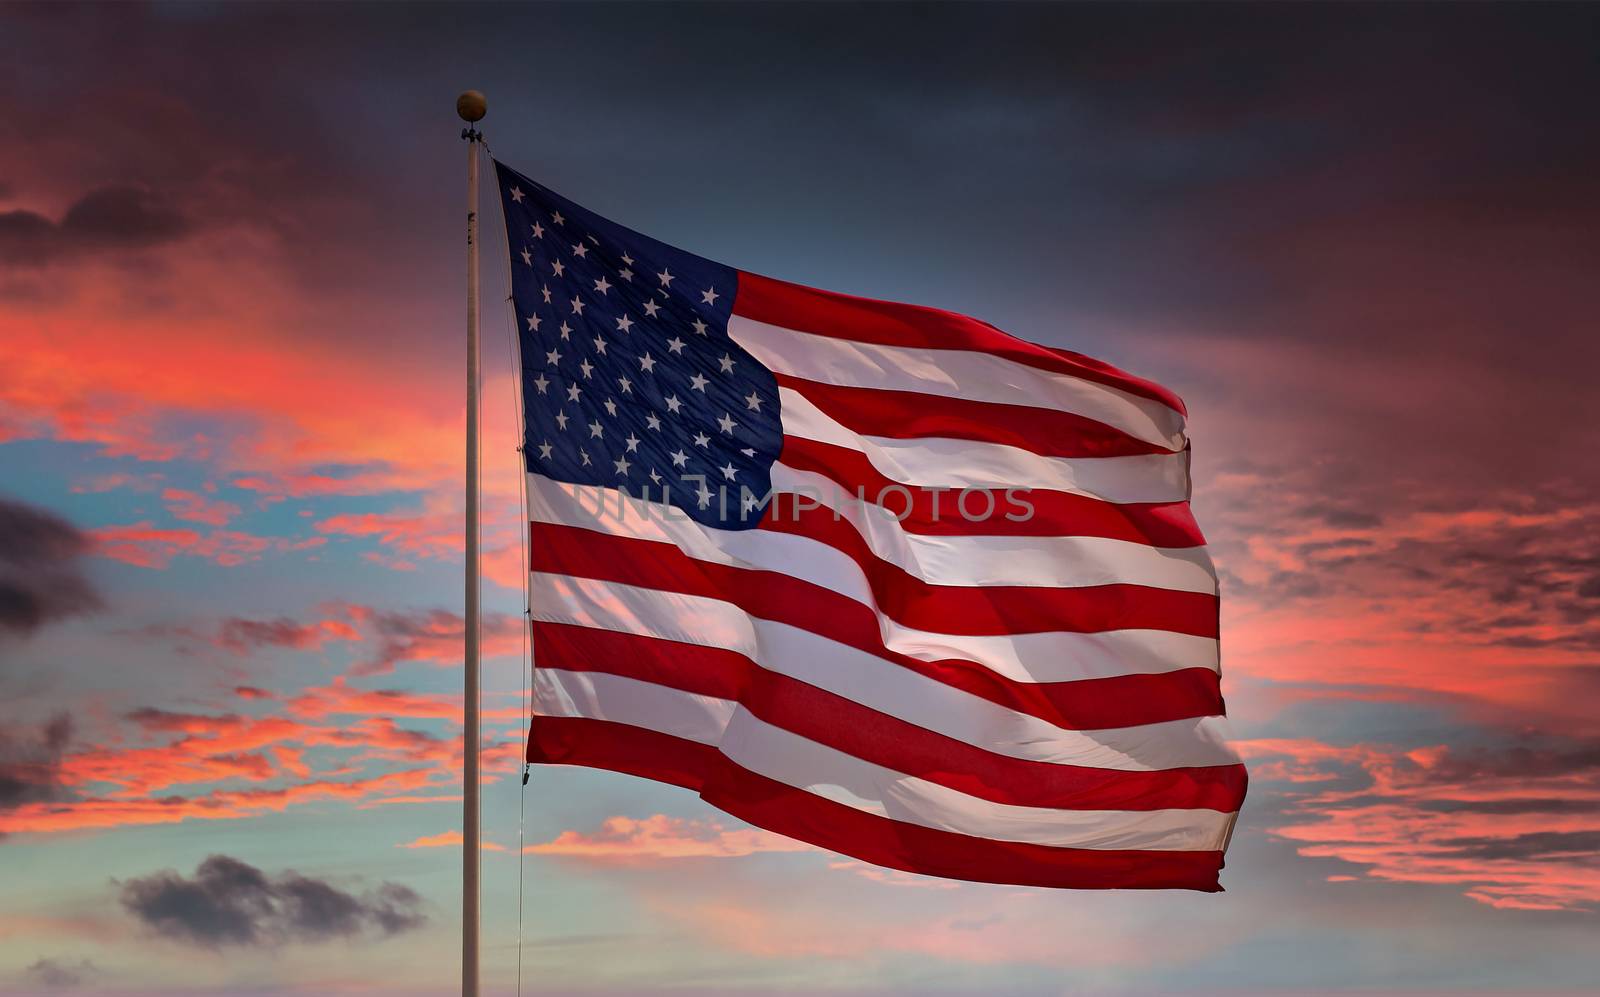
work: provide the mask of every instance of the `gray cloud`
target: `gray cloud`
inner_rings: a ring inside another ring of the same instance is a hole
[[[100,969],[89,959],[68,960],[53,958],[40,958],[24,970],[23,977],[30,985],[50,989],[73,989],[81,986],[100,974]]]
[[[145,248],[178,240],[190,232],[190,222],[175,208],[145,188],[132,185],[110,185],[91,190],[70,206],[58,223],[36,212],[23,209],[0,212],[0,260],[19,266],[36,266],[85,253]]]
[[[72,723],[65,713],[56,716],[39,731],[28,734],[20,734],[0,729],[0,811],[56,798],[60,793],[59,773],[61,757],[72,736]]]
[[[1600,863],[1600,831],[1577,831],[1573,832],[1535,832],[1503,838],[1480,837],[1444,839],[1436,843],[1450,848],[1450,853],[1456,856],[1489,860],[1505,859],[1518,860],[1553,860],[1567,862],[1579,859]]]
[[[368,935],[389,936],[418,928],[426,922],[421,897],[406,886],[388,881],[360,894],[345,891],[327,881],[289,871],[273,875],[240,860],[219,854],[208,857],[189,878],[170,870],[127,881],[120,887],[120,900],[125,910],[158,935],[181,943],[213,949],[235,946],[273,946],[295,941],[311,942]]]
[[[72,524],[50,512],[0,496],[0,637],[7,633],[27,635],[49,622],[96,609],[102,604],[92,585],[80,572],[79,559],[90,547],[89,538]]]

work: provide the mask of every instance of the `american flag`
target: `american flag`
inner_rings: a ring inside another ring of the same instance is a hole
[[[520,343],[535,673],[528,761],[601,767],[686,787],[743,821],[884,867],[965,880],[1075,888],[1218,888],[1218,871],[1245,789],[1245,771],[1223,735],[1216,576],[1190,510],[1185,408],[1169,390],[1078,354],[1021,341],[963,315],[821,291],[734,270],[616,225],[497,162]]]

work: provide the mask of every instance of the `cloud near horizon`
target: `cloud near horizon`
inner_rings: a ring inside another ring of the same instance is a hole
[[[275,947],[293,942],[319,943],[362,936],[386,937],[418,929],[427,922],[423,899],[409,887],[387,881],[356,895],[328,881],[290,871],[272,874],[227,855],[213,854],[198,865],[192,878],[169,870],[117,884],[121,907],[155,936],[211,950],[233,947]]]

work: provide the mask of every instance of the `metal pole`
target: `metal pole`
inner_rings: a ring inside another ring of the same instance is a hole
[[[462,133],[468,144],[467,265],[467,362],[464,693],[462,997],[479,997],[480,930],[480,680],[479,409],[480,359],[478,302],[479,296],[479,253],[478,222],[480,134],[471,126],[486,113],[486,102],[479,92],[469,91],[458,97],[457,112],[469,125]]]

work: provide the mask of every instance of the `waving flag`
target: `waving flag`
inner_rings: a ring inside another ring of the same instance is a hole
[[[888,868],[968,880],[1061,887],[1218,889],[1218,869],[1245,790],[1245,771],[1222,734],[1216,577],[1191,512],[1183,404],[1165,389],[1083,356],[1022,341],[961,315],[819,291],[728,268],[622,228],[498,163],[522,361],[536,677],[528,760],[602,767],[683,786],[747,822]]]

